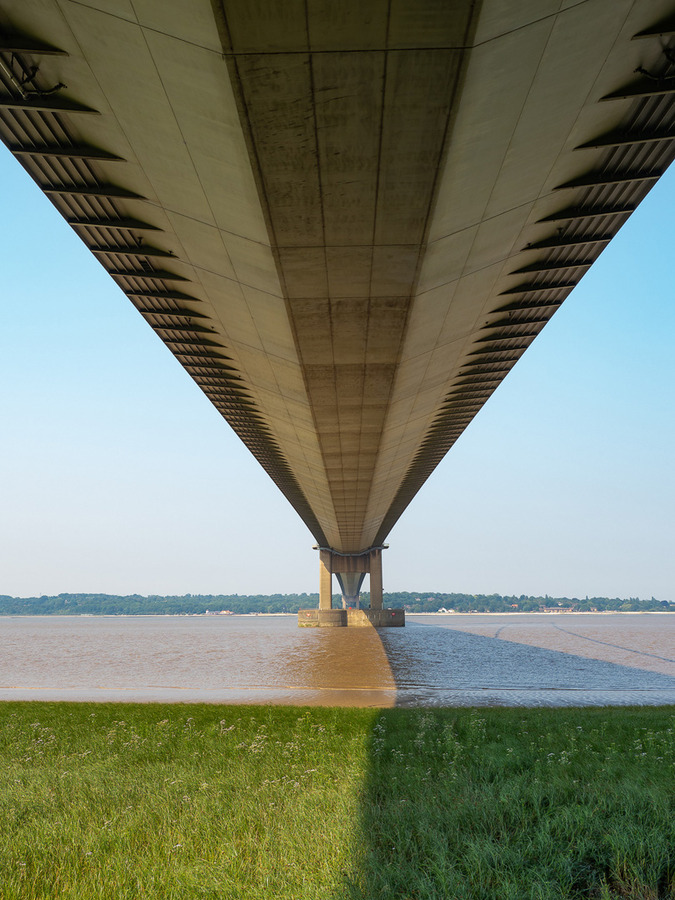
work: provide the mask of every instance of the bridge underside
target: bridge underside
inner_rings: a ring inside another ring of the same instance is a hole
[[[0,136],[287,496],[322,547],[357,557],[379,546],[422,484],[675,155],[675,81],[673,0],[512,1],[344,0],[0,0]]]

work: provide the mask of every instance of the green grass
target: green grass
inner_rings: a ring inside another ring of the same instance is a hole
[[[383,715],[376,724],[364,826],[371,838],[363,896],[422,898],[598,898],[675,898],[675,717],[672,709],[550,710],[420,711],[404,717]]]
[[[627,898],[649,900],[675,897],[675,710],[669,708],[566,710],[374,710],[314,708],[8,703],[0,706],[0,898],[24,898],[341,898],[345,900],[449,898]]]

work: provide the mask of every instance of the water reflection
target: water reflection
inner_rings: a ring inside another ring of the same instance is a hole
[[[79,617],[0,618],[0,699],[169,701],[235,703],[270,703],[372,706],[411,705],[565,705],[645,703],[675,703],[675,664],[672,653],[675,617],[666,614],[653,616],[510,616],[410,617],[406,629],[298,629],[294,617]]]

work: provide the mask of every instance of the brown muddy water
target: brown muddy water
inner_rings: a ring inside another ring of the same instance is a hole
[[[464,615],[408,616],[406,629],[298,629],[296,617],[233,616],[221,617],[0,617],[0,700],[150,701],[165,702],[263,703],[366,706],[457,706],[476,705],[545,706],[655,704],[675,704],[675,614]]]

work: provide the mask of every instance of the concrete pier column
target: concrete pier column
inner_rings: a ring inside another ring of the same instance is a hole
[[[378,548],[370,551],[370,606],[371,610],[381,610],[383,605],[382,563],[382,550]]]
[[[320,561],[320,582],[319,605],[319,610],[332,609],[332,554],[330,550],[321,549],[319,553]]]

